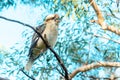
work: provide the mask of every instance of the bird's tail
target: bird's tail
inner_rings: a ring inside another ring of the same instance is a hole
[[[25,70],[29,71],[31,68],[34,61],[35,60],[29,59],[25,67]]]

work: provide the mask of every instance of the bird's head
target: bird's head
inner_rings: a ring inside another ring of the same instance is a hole
[[[60,21],[59,15],[57,14],[51,14],[49,15],[45,18],[45,22],[55,21],[55,22],[57,25]]]

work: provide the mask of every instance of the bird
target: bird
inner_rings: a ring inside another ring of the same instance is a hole
[[[46,16],[45,20],[41,26],[40,24],[37,28],[36,26],[36,29],[42,36],[49,46],[53,48],[55,46],[58,35],[58,27],[60,22],[60,18],[58,14],[48,14],[50,15]],[[32,67],[32,66],[36,59],[46,51],[47,51],[47,48],[43,41],[37,34],[38,33],[34,33],[32,37],[31,45],[29,50],[28,57],[29,57],[28,61],[25,66],[25,68],[24,66],[25,70],[29,71]]]

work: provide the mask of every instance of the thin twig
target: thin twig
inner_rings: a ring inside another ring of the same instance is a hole
[[[37,33],[37,35],[41,38],[48,49],[50,49],[51,52],[55,54],[54,55],[58,61],[62,68],[65,72],[65,76],[64,76],[66,80],[69,80],[67,68],[64,66],[63,62],[58,55],[51,47],[52,46],[49,46],[40,33],[32,26],[19,21],[6,18],[2,16],[0,16],[0,18],[8,21],[15,22],[28,27],[32,29],[33,31]]]
[[[112,10],[108,7],[108,9],[112,15],[114,17],[119,20],[120,20],[120,18],[115,15]]]
[[[63,76],[64,76],[62,72],[57,68],[55,69]]]
[[[120,44],[120,41],[119,40],[117,41],[104,36],[100,36],[96,34],[93,35],[96,37],[97,37],[105,39],[110,40],[116,43]]]
[[[28,74],[23,71],[24,68],[21,68],[20,71],[21,71],[28,77],[33,80],[34,80],[36,79],[32,77],[28,75]]]

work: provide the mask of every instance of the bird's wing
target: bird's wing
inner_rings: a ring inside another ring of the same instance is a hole
[[[39,35],[38,37],[37,33],[34,33],[32,39],[31,46],[30,47],[28,56],[31,56],[33,48],[35,48],[37,43],[39,39]],[[37,32],[38,31],[41,35],[45,29],[45,24],[43,24],[37,27],[36,28]]]
[[[45,24],[43,24],[37,27],[36,28],[37,31],[41,34],[42,34],[45,28]],[[36,34],[38,33],[34,33],[32,38],[32,42],[34,42],[35,41],[37,37],[40,37]]]

